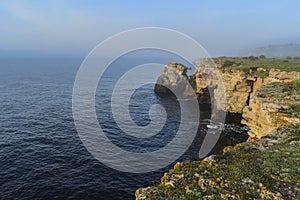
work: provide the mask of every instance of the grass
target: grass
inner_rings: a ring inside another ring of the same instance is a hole
[[[289,100],[294,101],[300,101],[300,78],[299,80],[295,80],[290,82],[284,83],[279,82],[275,82],[265,85],[262,86],[257,92],[258,97],[267,98],[273,101]]]
[[[240,144],[228,149],[224,154],[213,161],[209,160],[180,163],[176,164],[173,170],[165,174],[161,180],[161,184],[152,188],[148,188],[144,191],[148,199],[282,199],[300,199],[300,182],[299,178],[300,170],[300,153],[299,149],[300,141],[299,125],[284,128],[280,130],[280,134],[273,135],[254,141]],[[273,145],[276,140],[277,144]]]
[[[300,118],[300,80],[295,80],[295,81],[284,83],[276,82],[268,84],[263,86],[259,89],[257,91],[257,96],[265,99],[263,100],[265,101],[282,105],[278,110],[273,116],[274,120],[278,120],[276,116],[280,115],[288,117],[296,118]],[[287,122],[282,121],[283,125]],[[279,124],[279,121],[275,122]]]
[[[286,109],[280,109],[279,112],[282,113],[289,115],[296,118],[300,118],[300,104],[296,104],[298,105],[292,105],[290,108]]]
[[[265,70],[256,70],[254,73],[255,76],[262,78],[269,76],[269,71],[267,70],[263,71]]]
[[[244,71],[245,73],[249,73],[251,69],[253,72],[254,70],[254,74],[262,78],[268,76],[269,70],[273,68],[276,69],[280,69],[281,71],[285,71],[289,72],[294,71],[300,71],[300,59],[296,58],[282,59],[276,58],[272,58],[242,57],[222,57],[220,58],[214,58],[215,63],[219,64],[220,67],[224,69],[236,69]],[[264,71],[257,71],[258,68],[262,68],[266,70]]]
[[[262,183],[267,188],[271,191],[277,192],[278,190],[286,196],[289,196],[282,190],[285,188],[290,188],[296,196],[300,197],[300,183],[299,179],[300,169],[300,157],[299,144],[300,136],[299,131],[300,125],[294,125],[280,130],[281,134],[286,134],[289,136],[283,139],[287,140],[283,143],[267,148],[262,151],[257,149],[256,145],[264,145],[259,141],[247,144],[246,144],[227,154],[225,162],[227,166],[231,166],[235,168],[232,174],[234,179],[245,176],[256,182]]]

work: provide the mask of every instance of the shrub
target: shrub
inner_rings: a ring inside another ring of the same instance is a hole
[[[254,56],[249,56],[249,59],[252,60],[257,60],[259,58]]]
[[[300,93],[300,80],[296,80],[291,82],[292,88],[292,90],[297,91],[299,91]]]
[[[267,57],[264,55],[260,55],[259,58],[261,59],[265,59]]]
[[[233,66],[233,65],[237,63],[234,62],[229,60],[227,60],[223,63],[222,68],[225,68]]]
[[[256,70],[254,74],[258,77],[260,78],[264,78],[268,76],[269,76],[269,71],[268,70],[262,71],[264,70],[258,70],[257,72]]]

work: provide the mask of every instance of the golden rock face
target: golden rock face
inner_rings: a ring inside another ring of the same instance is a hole
[[[196,91],[200,103],[214,103],[214,107],[218,110],[224,110],[230,113],[237,113],[242,114],[242,124],[246,125],[251,129],[249,132],[250,137],[255,138],[259,138],[289,123],[299,123],[299,119],[285,114],[278,114],[278,110],[288,108],[291,102],[276,102],[276,99],[270,100],[257,96],[257,91],[263,86],[274,82],[287,83],[300,78],[300,71],[283,71],[283,69],[277,69],[269,68],[268,70],[262,66],[255,69],[255,67],[250,67],[248,71],[237,68],[238,63],[233,64],[237,67],[223,68],[224,63],[224,59],[219,58],[214,59],[214,63],[207,59],[196,62],[196,68],[193,74],[189,77],[186,73],[188,68],[179,63],[170,63],[165,66],[163,74],[158,79],[155,89],[157,94],[168,96],[168,89],[160,85],[165,84],[176,90],[182,78],[188,80],[194,90],[193,92],[183,88],[184,93],[188,96]],[[226,105],[222,102],[216,101],[210,98],[211,97],[210,91],[212,91],[215,99],[226,99]],[[226,93],[221,89],[220,84],[225,87]],[[217,66],[217,69],[212,70],[211,65]],[[263,76],[258,75],[263,72]],[[217,76],[218,73],[222,76]],[[217,77],[222,79],[220,81]],[[209,91],[208,88],[213,89]]]
[[[274,79],[271,83],[262,85],[262,84],[257,88],[255,93],[251,97],[248,105],[243,110],[243,118],[242,123],[245,124],[251,128],[249,135],[252,137],[261,137],[267,134],[275,131],[279,128],[289,125],[296,124],[300,124],[299,114],[300,98],[300,94],[299,92],[300,88],[296,86],[300,81],[300,74],[296,72],[289,73],[284,72],[283,74],[285,77],[287,73],[289,77],[289,79],[281,79],[277,76],[278,79]],[[269,80],[273,80],[269,77],[266,79],[270,82]],[[281,73],[277,69],[277,74]]]
[[[218,83],[214,78],[214,74],[208,74],[205,78],[200,75],[206,73],[203,61],[198,63],[199,68],[194,72],[196,80],[196,92],[200,95],[208,95],[203,92],[207,86],[214,88],[214,96],[219,98],[223,95],[227,103],[226,108],[226,112],[242,114],[243,118],[241,122],[250,128],[249,134],[251,138],[259,138],[285,125],[299,123],[299,119],[286,114],[278,113],[278,110],[284,109],[288,109],[291,104],[296,103],[291,101],[279,102],[275,99],[269,100],[257,96],[257,91],[263,86],[274,82],[285,83],[300,79],[300,71],[291,71],[289,72],[278,69],[269,69],[268,76],[260,77],[251,69],[247,72],[233,68],[224,69],[221,67],[224,63],[222,59],[216,59],[215,62],[221,72],[222,81],[221,82],[226,90],[226,98],[224,95],[218,88],[219,81]],[[259,72],[267,70],[261,67],[256,70]],[[216,101],[215,103],[217,108],[221,107]]]

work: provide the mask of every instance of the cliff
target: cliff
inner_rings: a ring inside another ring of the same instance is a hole
[[[241,123],[245,124],[250,128],[249,135],[255,139],[232,146],[224,147],[222,155],[213,155],[201,161],[178,163],[162,177],[160,183],[155,186],[138,189],[136,195],[136,200],[149,199],[300,199],[300,183],[299,179],[300,169],[299,151],[300,137],[300,60],[292,61],[251,57],[252,58],[218,58],[214,59],[222,78],[226,91],[226,95],[218,87],[219,81],[215,79],[217,71],[204,70],[212,63],[207,60],[200,60],[196,62],[197,68],[192,76],[186,77],[191,83],[195,83],[194,88],[199,97],[200,103],[209,103],[208,87],[215,97],[227,99],[226,112],[240,114],[242,118]],[[223,106],[215,102],[218,109]]]
[[[250,128],[249,135],[253,138],[258,138],[269,133],[286,124],[300,123],[296,118],[287,114],[278,114],[279,110],[289,109],[291,105],[295,104],[299,100],[287,101],[290,94],[286,93],[285,101],[278,101],[275,96],[267,100],[262,96],[263,90],[258,94],[258,90],[263,86],[273,83],[286,83],[300,79],[300,59],[293,60],[271,59],[251,57],[249,58],[227,58],[216,58],[212,60],[206,59],[199,60],[195,63],[197,67],[191,77],[186,74],[187,68],[180,64],[172,63],[166,66],[164,72],[158,80],[158,83],[163,83],[169,85],[172,89],[178,87],[182,81],[177,74],[183,75],[186,80],[188,80],[198,95],[199,103],[211,104],[211,100],[210,96],[212,95],[217,99],[226,99],[226,101],[217,101],[213,102],[216,109],[221,110],[225,109],[228,114],[227,120],[232,121],[231,116],[237,117],[230,114],[238,114],[242,116],[241,123],[246,125]],[[155,88],[156,93],[162,95],[168,94],[167,89],[157,84]],[[214,70],[210,68],[213,63],[218,67]],[[224,85],[226,95],[220,86],[221,82]],[[192,92],[181,88],[187,95]],[[223,80],[221,81],[215,77],[219,77]],[[214,94],[208,94],[210,90]],[[283,91],[272,91],[278,93]]]
[[[213,59],[218,70],[214,73],[210,74],[207,74],[205,69],[209,67],[210,63],[205,60],[200,60],[196,62],[197,68],[194,73],[198,75],[200,70],[205,75],[205,79],[200,76],[196,76],[196,92],[201,93],[202,88],[209,87],[214,88],[214,95],[221,95],[217,84],[221,83],[215,80],[216,75],[215,73],[221,73],[222,82],[226,90],[226,101],[227,99],[226,111],[233,113],[242,113],[244,108],[249,105],[250,99],[254,96],[256,91],[263,85],[275,82],[289,82],[295,80],[300,79],[300,60],[296,63],[291,63],[289,67],[281,59],[260,59],[249,61],[248,59],[234,58],[217,58]],[[206,86],[203,82],[207,82]]]
[[[282,128],[278,130],[278,134],[270,134],[260,139],[239,144],[234,147],[228,147],[224,149],[223,155],[215,156],[211,156],[201,161],[178,163],[169,172],[165,173],[158,185],[136,190],[136,200],[149,199],[259,199],[263,200],[272,199],[300,199],[300,183],[298,175],[300,171],[299,167],[300,165],[299,155],[300,135],[299,129],[300,125]]]
[[[249,136],[259,138],[271,132],[276,132],[280,128],[288,125],[300,123],[300,80],[296,80],[294,81],[284,83],[280,82],[273,82],[269,84],[265,85],[258,89],[255,93],[250,99],[249,106],[246,106],[243,110],[243,118],[242,123],[250,127]]]
[[[271,89],[274,85],[271,83],[288,83],[300,79],[300,72],[290,72],[282,71],[279,69],[270,69],[267,76],[263,77],[259,77],[255,74],[266,69],[259,68],[255,71],[246,73],[240,70],[224,70],[222,74],[223,83],[226,90],[226,96],[227,102],[226,111],[229,113],[238,113],[242,114],[242,119],[241,123],[247,125],[250,129],[249,133],[250,137],[256,137],[258,138],[267,134],[275,130],[285,124],[285,122],[292,123],[299,123],[299,120],[293,118],[286,114],[282,115],[277,111],[287,109],[299,102],[298,96],[294,99],[289,101],[289,93],[286,93],[282,100],[276,99],[276,94],[283,92],[278,87],[278,90],[273,90],[274,96],[271,98],[266,99],[262,94],[269,91],[264,91],[263,86],[271,84]],[[218,89],[213,91],[218,95]]]
[[[186,96],[192,96],[193,93],[194,95],[195,82],[193,82],[193,79],[188,76],[187,73],[188,68],[187,67],[183,65],[178,63],[174,62],[170,63],[164,67],[164,73],[159,76],[156,84],[154,90],[159,96],[164,97],[172,97],[176,94],[173,93],[183,93],[185,97]],[[187,86],[187,83],[189,83],[189,80],[192,87],[192,88]]]

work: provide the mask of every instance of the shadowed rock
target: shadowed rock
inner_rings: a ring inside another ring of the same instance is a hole
[[[178,63],[172,62],[165,66],[163,74],[160,75],[157,81],[154,89],[156,94],[161,97],[175,97],[174,93],[182,94],[182,96],[186,97],[190,97],[194,95],[194,89],[196,85],[196,82],[191,79],[186,73],[189,68],[183,65]],[[188,82],[191,86],[192,87],[188,87]]]

